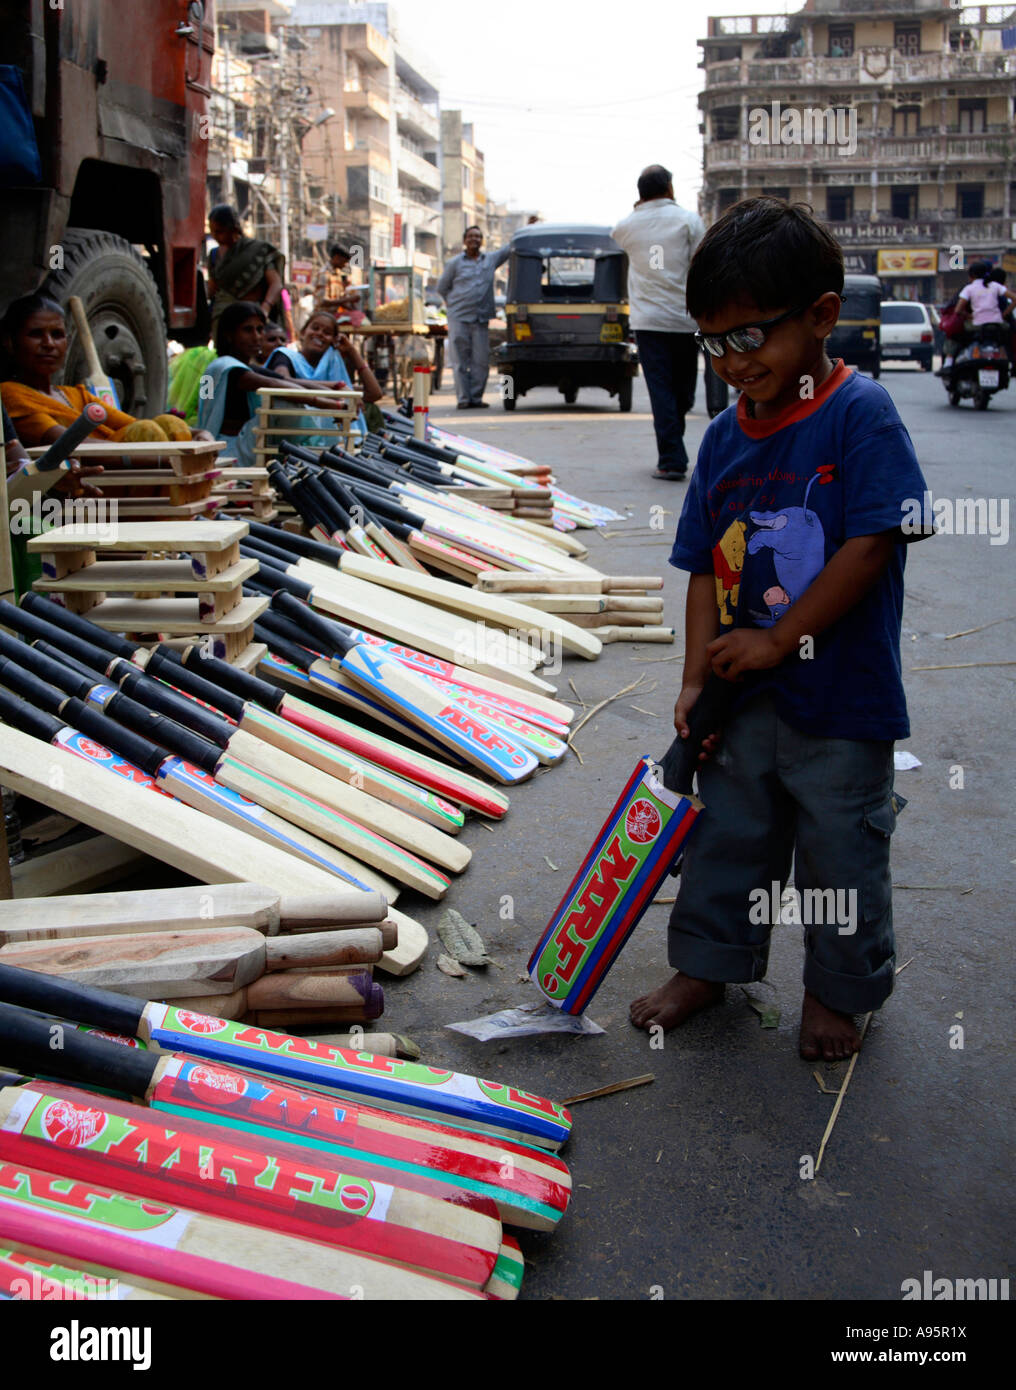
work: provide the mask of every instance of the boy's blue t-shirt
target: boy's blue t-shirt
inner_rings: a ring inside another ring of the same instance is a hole
[[[739,626],[772,627],[848,539],[896,530],[900,541],[886,571],[857,605],[816,638],[811,660],[794,653],[776,668],[747,673],[743,681],[745,700],[763,690],[773,694],[780,716],[803,732],[818,736],[862,740],[894,740],[910,734],[899,658],[906,540],[919,538],[900,529],[906,518],[923,506],[926,486],[909,436],[885,388],[837,364],[815,395],[774,420],[758,421],[748,417],[743,397],[712,421],[703,439],[679,523],[670,563],[692,573],[714,572],[722,629]]]

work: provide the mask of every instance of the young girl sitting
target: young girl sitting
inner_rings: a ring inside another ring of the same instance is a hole
[[[306,321],[300,334],[299,348],[279,347],[268,358],[266,366],[291,379],[312,380],[332,390],[353,389],[353,374],[359,375],[365,403],[371,404],[381,399],[383,393],[367,363],[345,334],[339,333],[334,315],[324,310],[315,310]],[[352,433],[362,436],[367,428],[361,410]],[[324,427],[329,422],[322,420],[319,427]]]
[[[215,344],[218,357],[206,367],[200,391],[199,424],[214,436],[228,442],[242,467],[255,465],[255,431],[260,403],[259,388],[284,387],[293,379],[293,372],[283,374],[266,365],[258,365],[266,320],[260,305],[239,301],[225,308],[218,322]],[[312,387],[305,395],[293,398],[293,403],[302,405],[315,403]],[[335,388],[331,381],[319,384]]]

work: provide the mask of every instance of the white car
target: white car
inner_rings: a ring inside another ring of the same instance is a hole
[[[882,301],[881,308],[881,356],[883,361],[895,359],[917,360],[924,371],[931,371],[934,346],[934,321],[930,306],[912,301]]]

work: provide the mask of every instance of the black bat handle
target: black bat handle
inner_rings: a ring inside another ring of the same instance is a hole
[[[687,738],[676,737],[661,761],[664,785],[670,790],[686,795],[692,794],[693,781],[704,741],[711,735],[719,733],[726,722],[739,691],[738,684],[710,674],[688,717],[689,734]]]
[[[51,471],[59,467],[85,438],[106,421],[107,414],[103,406],[97,402],[90,402],[77,418],[38,460],[36,467],[41,472]]]
[[[70,979],[0,963],[0,1001],[100,1027],[134,1038],[142,1021],[145,1005],[143,1001],[107,990],[81,984]]]
[[[145,1096],[159,1061],[158,1054],[120,1044],[79,1031],[74,1025],[43,1017],[10,1004],[0,1004],[0,1052],[6,1061],[33,1073],[140,1096]]]

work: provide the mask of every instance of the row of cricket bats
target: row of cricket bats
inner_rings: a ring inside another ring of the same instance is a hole
[[[111,1280],[115,1298],[364,1299],[468,1300],[517,1297],[522,1277],[522,1251],[505,1226],[552,1232],[568,1206],[572,1179],[556,1151],[568,1138],[572,1121],[564,1106],[511,1085],[280,1033],[88,986],[70,978],[9,965],[0,960],[0,1296],[32,1275],[49,1287],[80,1288],[83,1281]],[[261,924],[266,945],[290,915],[317,920],[325,903],[251,901],[249,888],[215,891],[222,932],[233,915]],[[115,895],[98,895],[48,928],[37,906],[9,930],[19,933],[133,924],[130,903]],[[171,890],[146,905],[143,916],[167,931],[194,907],[194,890]],[[119,899],[103,909],[98,897]]]

